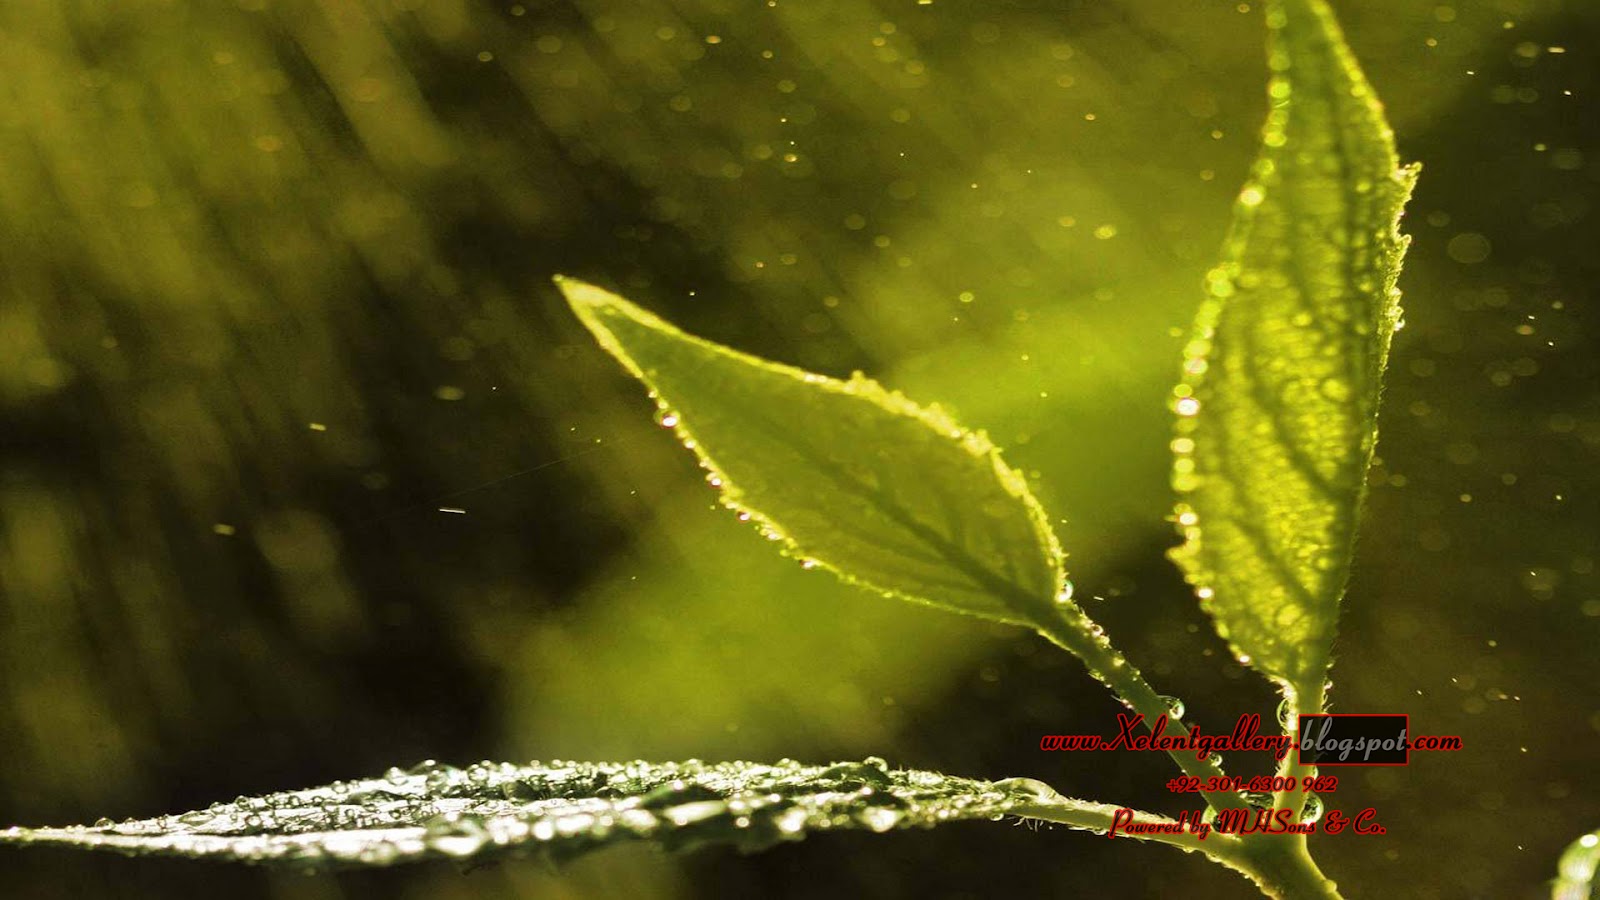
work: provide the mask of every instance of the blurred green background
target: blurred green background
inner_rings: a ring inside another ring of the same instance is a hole
[[[615,287],[698,334],[835,376],[858,368],[991,432],[1057,515],[1079,596],[1161,688],[1180,695],[1208,732],[1276,704],[1264,682],[1233,663],[1162,554],[1169,545],[1165,393],[1265,109],[1260,9],[1216,0],[572,0],[512,3],[471,0],[14,0],[0,12],[0,823],[52,824],[173,811],[436,759],[862,757],[983,777],[1036,776],[1069,793],[1174,813],[1194,802],[1162,789],[1170,767],[1152,754],[1040,754],[1041,733],[1114,731],[1115,703],[1069,658],[1022,632],[890,603],[784,561],[714,501],[691,457],[654,424],[643,392],[590,342],[548,283],[559,270]],[[1334,711],[1410,713],[1415,732],[1462,735],[1463,753],[1417,755],[1407,769],[1343,770],[1334,808],[1378,808],[1387,837],[1317,837],[1313,849],[1349,898],[1539,898],[1564,842],[1600,823],[1600,583],[1600,336],[1594,297],[1600,169],[1600,9],[1582,0],[1344,0],[1336,6],[1422,180],[1404,226],[1414,237],[1365,531],[1337,650]],[[461,874],[445,865],[320,877],[50,852],[0,853],[0,895],[22,897],[471,898],[939,896],[1251,896],[1235,875],[1163,847],[974,824],[915,834],[823,836],[757,856],[616,849],[555,872],[528,861]],[[1234,775],[1267,771],[1239,755]]]

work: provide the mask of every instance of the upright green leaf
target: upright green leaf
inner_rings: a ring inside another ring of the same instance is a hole
[[[1240,659],[1294,686],[1320,686],[1328,664],[1338,609],[1347,578],[1367,469],[1374,449],[1382,372],[1400,316],[1396,280],[1407,241],[1396,229],[1417,169],[1400,167],[1384,114],[1323,0],[1272,0],[1265,11],[1270,32],[1270,109],[1252,179],[1239,196],[1223,261],[1206,276],[1207,291],[1174,400],[1178,421],[1174,486],[1183,496],[1176,515],[1186,543],[1173,553]]]
[[[1552,885],[1551,900],[1590,900],[1595,879],[1600,866],[1600,829],[1582,836],[1567,847],[1559,859],[1557,877]]]
[[[1042,511],[1019,474],[1007,466],[984,434],[963,429],[936,407],[922,407],[858,374],[844,382],[759,359],[691,336],[612,293],[564,277],[557,280],[577,314],[606,350],[649,387],[661,410],[661,418],[699,457],[725,504],[751,519],[805,565],[829,568],[844,578],[892,595],[1001,621],[1030,624],[1045,620],[1063,584],[1062,555]]]
[[[53,846],[118,852],[130,856],[170,856],[321,869],[382,866],[428,859],[480,862],[507,856],[543,855],[560,861],[616,843],[644,840],[677,850],[718,843],[756,850],[817,831],[855,829],[879,832],[965,820],[994,819],[1012,813],[1093,829],[1110,822],[1113,807],[1069,799],[1030,779],[985,782],[913,770],[890,770],[881,759],[813,767],[794,763],[534,763],[526,766],[485,762],[463,769],[431,762],[378,777],[221,803],[185,814],[57,828],[0,829],[0,845]]]

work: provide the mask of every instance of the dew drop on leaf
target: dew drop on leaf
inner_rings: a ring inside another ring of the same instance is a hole
[[[705,800],[685,803],[665,809],[662,814],[676,826],[684,826],[703,821],[727,813],[727,805],[719,800]]]
[[[1301,814],[1300,822],[1308,824],[1317,822],[1322,818],[1325,807],[1319,796],[1313,792],[1307,792]]]
[[[900,821],[902,814],[897,810],[882,808],[869,808],[861,811],[858,816],[861,822],[874,832],[885,832],[893,828]]]
[[[1046,801],[1055,799],[1061,796],[1056,790],[1046,783],[1035,779],[1023,777],[1017,777],[996,782],[995,787],[1033,800]]]
[[[448,856],[460,858],[473,856],[490,840],[481,817],[452,813],[438,816],[426,823],[423,841],[431,849]]]

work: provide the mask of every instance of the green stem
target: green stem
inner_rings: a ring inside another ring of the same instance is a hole
[[[1282,687],[1287,707],[1287,715],[1282,726],[1285,734],[1295,737],[1298,715],[1317,715],[1323,712],[1326,699],[1324,683],[1319,680],[1314,684],[1305,684],[1298,686],[1284,683]],[[1297,817],[1304,804],[1304,791],[1300,780],[1315,773],[1315,767],[1297,765],[1298,754],[1292,745],[1277,769],[1277,775],[1292,778],[1295,784],[1287,790],[1278,792],[1274,798],[1273,809],[1294,809]]]
[[[1200,852],[1215,862],[1244,875],[1272,900],[1343,900],[1335,884],[1322,873],[1309,854],[1304,835],[1255,835],[1242,838],[1213,831],[1203,840],[1192,832],[1185,831],[1175,834],[1131,834],[1126,837],[1160,843],[1189,852]],[[1059,804],[1042,801],[1013,808],[1012,814],[1028,819],[1063,824],[1104,834],[1110,830],[1116,808],[1101,804]],[[1148,812],[1134,810],[1134,821],[1141,824],[1169,824],[1174,821]]]
[[[1116,808],[1105,804],[1090,806],[1080,803],[1070,805],[1054,804],[1046,800],[1013,808],[1011,814],[1028,819],[1066,825],[1105,834],[1111,830]],[[1212,832],[1203,840],[1191,831],[1186,830],[1177,833],[1129,834],[1117,836],[1174,846],[1187,852],[1201,852],[1213,860],[1242,872],[1248,873],[1238,861],[1242,842],[1237,837]],[[1141,810],[1132,810],[1135,824],[1174,824],[1174,820]]]
[[[1308,852],[1305,834],[1238,836],[1211,833],[1204,842],[1192,833],[1129,836],[1173,845],[1188,852],[1198,851],[1222,865],[1243,873],[1273,900],[1343,900],[1335,884],[1322,873]],[[1104,636],[1104,631],[1073,603],[1058,604],[1055,617],[1044,617],[1037,627],[1042,635],[1077,656],[1094,676],[1152,725],[1163,714],[1168,720],[1164,735],[1184,737],[1188,731],[1180,717],[1173,716],[1166,701]],[[1043,803],[1015,810],[1017,815],[1106,832],[1112,823],[1105,809],[1059,806]],[[1321,713],[1325,703],[1325,686],[1321,683],[1283,686],[1289,709],[1287,730],[1292,729],[1298,715]],[[1274,797],[1274,808],[1299,808],[1305,796],[1298,779],[1310,773],[1311,767],[1298,766],[1292,746],[1278,769],[1278,774],[1295,776],[1296,786]],[[1167,751],[1184,773],[1203,780],[1225,776],[1212,755],[1202,760],[1191,752]],[[1236,792],[1205,792],[1212,809],[1249,807],[1248,800]],[[1135,813],[1136,822],[1171,822],[1148,813]]]
[[[1035,625],[1042,635],[1079,658],[1092,675],[1104,683],[1127,705],[1144,716],[1147,726],[1153,730],[1158,719],[1164,715],[1168,717],[1164,735],[1186,738],[1188,730],[1181,718],[1172,714],[1167,702],[1105,637],[1103,629],[1091,620],[1075,603],[1057,604],[1055,617],[1047,618]],[[1168,750],[1168,754],[1185,774],[1204,781],[1226,776],[1212,755],[1200,760],[1193,751]],[[1248,805],[1246,799],[1236,792],[1226,791],[1221,792],[1205,791],[1204,796],[1211,809],[1236,808]]]
[[[1337,889],[1337,885],[1323,874],[1312,859],[1307,848],[1305,835],[1259,835],[1243,841],[1236,868],[1246,874],[1266,896],[1278,900],[1343,900]]]

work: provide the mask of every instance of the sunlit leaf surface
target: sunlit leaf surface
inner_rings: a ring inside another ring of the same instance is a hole
[[[614,294],[565,278],[560,283],[576,311],[604,347],[650,387],[661,408],[660,419],[699,455],[724,503],[757,523],[805,566],[825,566],[845,578],[900,597],[997,620],[1024,623],[1042,621],[1062,585],[1061,553],[1041,511],[1019,473],[1006,466],[985,434],[964,430],[936,407],[921,407],[859,375],[841,381],[764,361],[690,336]]]
[[[842,829],[882,832],[963,820],[994,819],[1045,800],[1060,807],[1076,805],[1029,778],[990,783],[912,770],[892,770],[879,758],[814,767],[794,763],[534,763],[526,766],[484,762],[462,769],[429,761],[408,770],[392,769],[386,776],[238,800],[183,814],[79,827],[0,830],[0,844],[61,846],[119,852],[132,856],[173,856],[318,868],[385,865],[427,859],[482,861],[506,855],[544,855],[560,860],[615,843],[645,839],[675,850],[718,843],[752,850],[803,837],[809,832]]]
[[[1293,684],[1320,683],[1326,668],[1339,604],[1346,582],[1366,473],[1374,448],[1381,378],[1399,313],[1396,279],[1407,240],[1395,228],[1415,178],[1415,169],[1399,167],[1390,128],[1327,7],[1321,0],[1288,0],[1269,5],[1271,107],[1252,179],[1240,194],[1223,262],[1207,275],[1208,295],[1187,353],[1186,378],[1173,397],[1179,418],[1174,485],[1184,496],[1176,514],[1187,543],[1174,554],[1241,660]]]
[[[1600,830],[1582,836],[1567,848],[1559,859],[1557,877],[1552,886],[1551,900],[1590,900],[1597,871],[1600,867]]]

